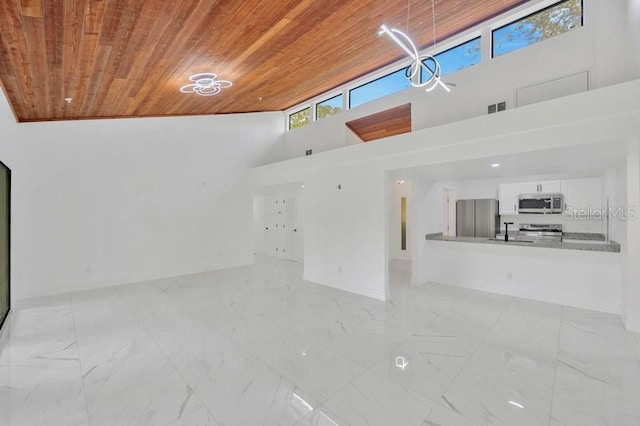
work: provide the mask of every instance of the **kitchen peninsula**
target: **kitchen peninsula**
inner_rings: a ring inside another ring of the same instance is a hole
[[[568,237],[561,241],[557,241],[537,240],[537,241],[513,239],[506,241],[499,236],[496,238],[472,237],[454,236],[445,236],[441,233],[434,233],[425,235],[426,240],[436,241],[440,241],[507,246],[517,246],[552,249],[575,250],[598,252],[620,253],[621,249],[620,244],[614,241],[606,242],[603,234],[581,233],[572,233]]]

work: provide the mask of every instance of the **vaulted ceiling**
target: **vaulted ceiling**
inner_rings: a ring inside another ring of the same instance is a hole
[[[417,0],[30,0],[2,0],[0,7],[0,80],[18,121],[183,115],[283,110],[399,59],[404,55],[387,38],[376,35],[381,23],[404,30],[422,47],[433,44],[432,1]],[[434,0],[436,40],[440,41],[524,2],[520,0]],[[181,93],[178,88],[188,83],[188,76],[202,72],[215,72],[222,79],[233,81],[233,86],[216,96],[206,97]]]

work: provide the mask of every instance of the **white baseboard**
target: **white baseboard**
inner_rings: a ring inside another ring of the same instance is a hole
[[[324,279],[305,273],[303,277],[304,280],[327,286],[333,288],[372,298],[383,301],[387,300],[384,290],[379,291],[366,286],[351,282],[344,282],[337,280],[330,280]]]

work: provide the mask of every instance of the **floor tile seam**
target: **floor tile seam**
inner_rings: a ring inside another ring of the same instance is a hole
[[[450,382],[446,389],[442,393],[440,399],[443,399],[447,393],[454,385],[460,377],[464,371],[468,368],[471,362],[472,357],[476,354],[478,350],[486,340],[488,336],[495,326],[506,312],[506,310],[499,315],[492,326],[488,328],[484,336],[475,347],[468,357],[466,357],[466,361],[455,376]],[[464,414],[463,417],[468,418]]]
[[[250,356],[263,364],[267,367],[273,370],[278,374],[278,372],[274,370],[271,366],[254,355],[247,349],[245,347],[246,343],[236,343],[237,346]],[[308,349],[315,350],[322,349],[321,344],[308,343],[309,347]],[[284,362],[280,363],[283,365],[294,360],[295,360],[295,355],[293,355],[284,358]],[[325,343],[327,342],[323,342],[323,344]]]
[[[76,350],[78,358],[78,372],[83,394],[85,406],[85,412],[87,420],[87,425],[91,425],[91,419],[89,411],[89,407],[85,383],[82,366],[82,360],[81,356],[76,324],[75,316],[75,312],[72,298],[69,295],[69,303],[70,303],[72,319],[76,341]]]
[[[477,421],[458,411],[454,410],[457,414],[467,420],[471,423],[477,426],[482,426],[482,424]],[[452,406],[443,401],[439,401],[435,404],[445,409],[452,409]],[[432,411],[423,421],[423,423],[426,422],[430,418],[433,413],[433,408]],[[448,425],[441,425],[444,426],[450,426]]]
[[[348,384],[352,383],[354,381],[366,373],[370,373],[378,376],[374,371],[380,362],[384,361],[387,355],[395,351],[400,347],[404,345],[410,341],[410,339],[406,339],[394,346],[389,350],[385,352],[382,356],[369,367],[366,367],[361,364],[357,364],[364,368],[362,372],[354,377]],[[418,392],[411,389],[404,384],[398,381],[393,378],[389,378],[392,382],[401,387],[412,394],[416,395],[419,398],[423,397]],[[425,396],[425,398],[432,402],[432,403],[437,404],[437,401],[434,401]],[[341,389],[343,389],[347,386],[346,386]]]
[[[399,386],[412,395],[426,408],[428,408],[429,412],[423,419],[423,423],[431,414],[434,406],[438,404],[438,401],[434,401],[426,397],[424,397],[417,392],[396,381],[392,379],[387,379]],[[375,362],[373,366],[364,370],[358,374],[351,380],[341,387],[330,396],[324,401],[318,405],[317,409],[325,408],[330,411],[326,404],[331,399],[336,396],[351,385],[353,385],[358,392],[362,393],[353,383],[363,376],[368,373],[376,374],[372,371],[376,364]],[[425,399],[432,403],[430,407],[421,403],[422,399]],[[312,414],[311,412],[308,416]],[[303,419],[307,417],[306,415]]]
[[[354,376],[354,377],[338,388],[333,394],[326,397],[319,401],[316,401],[317,409],[324,407],[327,401],[345,389],[355,380],[370,370],[374,366],[367,367],[359,363],[354,361],[350,358],[335,351],[329,348],[323,348],[326,350],[346,360],[350,363],[356,364],[358,367],[362,368],[362,371]],[[275,371],[275,372],[289,381],[293,384],[299,387],[297,383],[285,374]],[[309,413],[310,416],[313,413]],[[306,415],[303,419],[307,417]],[[379,359],[381,359],[385,356],[384,356]]]
[[[373,367],[376,363],[383,359],[388,353],[396,349],[409,341],[411,339],[405,338],[400,341],[399,343],[391,345],[390,349],[385,351],[380,357],[373,362],[371,366],[364,365],[360,361],[354,360],[348,356],[344,355],[329,347],[325,348],[334,354],[346,359],[349,361],[354,363],[361,367],[366,371]],[[328,344],[330,342],[335,339],[332,339],[327,342]],[[368,333],[371,334],[376,334],[378,333]]]
[[[184,376],[180,370],[162,348],[157,341],[155,337],[151,331],[146,327],[144,327],[151,338],[154,342],[157,347],[159,352],[163,354],[167,359],[169,363],[185,385],[192,390],[193,394],[211,417],[215,420],[215,422],[222,425],[223,424],[211,411],[209,407],[202,399],[199,394],[189,383]]]
[[[555,390],[557,381],[558,361],[560,354],[560,343],[562,334],[563,322],[565,308],[561,304],[560,312],[560,316],[558,322],[558,333],[556,348],[556,355],[554,361],[554,374],[552,390],[551,397],[551,406],[549,412],[549,420],[548,425],[551,426],[552,421],[553,417],[553,411],[555,399]]]

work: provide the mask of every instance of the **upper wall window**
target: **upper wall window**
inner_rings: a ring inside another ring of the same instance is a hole
[[[582,0],[564,0],[521,19],[492,31],[492,56],[496,57],[569,31],[583,25],[583,11]]]
[[[476,38],[437,54],[435,57],[441,65],[441,75],[443,76],[474,65],[481,61],[481,37]],[[421,71],[421,82],[425,82],[431,75],[423,69]]]
[[[289,128],[290,130],[304,126],[311,122],[311,111],[310,107],[306,108],[296,112],[289,115]]]
[[[372,81],[350,90],[349,95],[349,108],[353,108],[376,99],[404,90],[410,87],[410,83],[406,76],[406,68],[402,69]]]
[[[336,114],[342,111],[343,105],[343,94],[338,95],[324,101],[320,102],[316,105],[316,119],[319,120]]]

